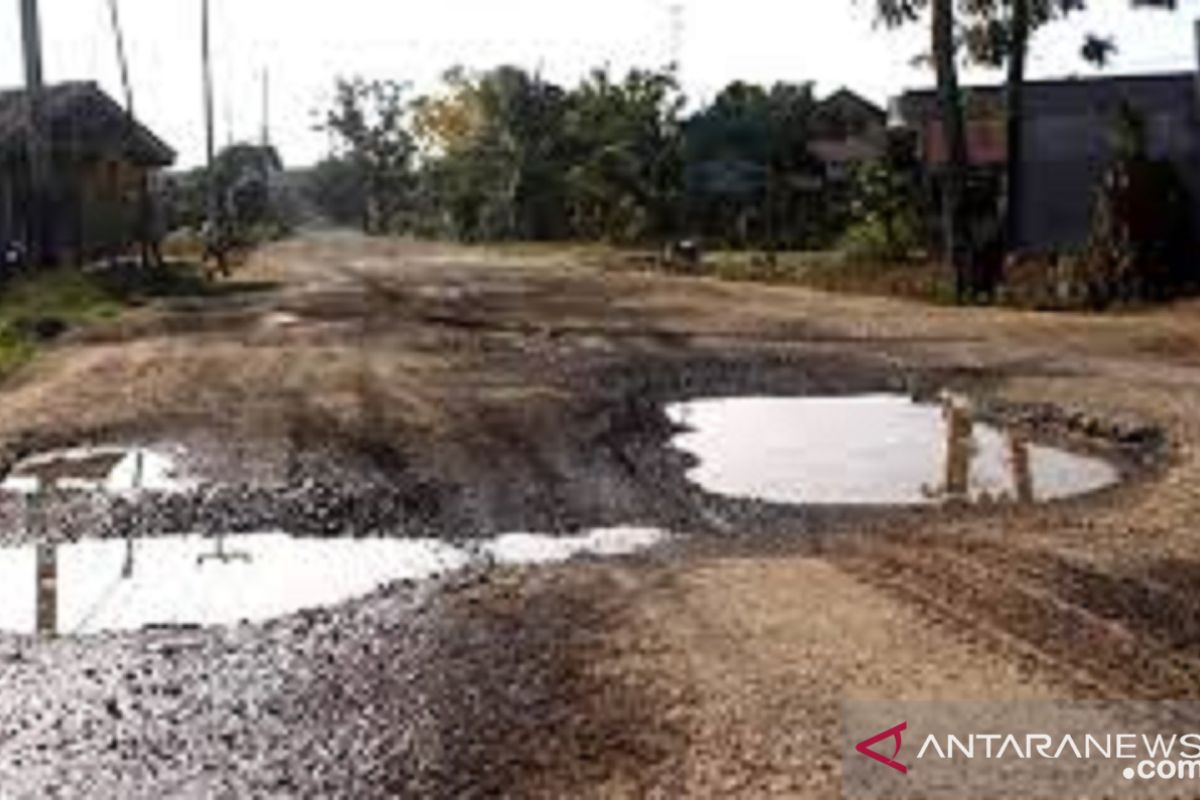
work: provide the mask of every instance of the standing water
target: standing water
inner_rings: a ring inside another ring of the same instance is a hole
[[[186,535],[84,541],[51,545],[36,527],[37,513],[27,515],[28,536],[35,545],[0,548],[0,630],[45,635],[85,634],[169,626],[206,626],[265,621],[309,608],[328,607],[362,596],[396,581],[430,579],[480,562],[513,565],[557,563],[581,556],[620,556],[652,547],[667,537],[656,529],[612,528],[566,537],[521,533],[456,543],[395,538],[300,538],[281,533],[206,536]],[[186,492],[199,484],[183,473],[170,449],[99,447],[52,451],[21,460],[0,485],[0,491],[21,496],[30,511],[58,496],[82,493],[105,498]]]
[[[84,634],[168,626],[207,626],[271,620],[303,609],[334,606],[399,581],[431,579],[481,562],[514,565],[557,563],[581,556],[615,556],[631,554],[662,542],[667,534],[653,529],[615,528],[572,537],[512,533],[495,539],[459,543],[391,538],[299,538],[280,533],[219,536],[171,536],[116,540],[86,540],[69,544],[0,548],[0,630],[47,635]]]
[[[753,498],[780,503],[822,505],[919,505],[951,500],[1043,501],[1085,494],[1117,483],[1120,473],[1108,462],[1029,442],[1022,434],[974,422],[964,402],[949,398],[943,405],[920,404],[898,394],[848,397],[752,398],[698,400],[670,406],[667,414],[685,430],[674,439],[675,446],[699,459],[688,478],[714,494]]]

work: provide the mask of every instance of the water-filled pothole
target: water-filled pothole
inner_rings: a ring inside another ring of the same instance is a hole
[[[674,446],[699,460],[687,477],[710,493],[782,503],[813,505],[921,505],[947,501],[1045,501],[1090,493],[1117,483],[1121,473],[1107,461],[1032,442],[1023,432],[977,423],[966,401],[949,397],[940,405],[919,403],[899,394],[840,397],[750,397],[696,400],[669,406],[667,415],[684,430],[674,438]]]
[[[106,498],[149,499],[201,490],[203,484],[185,472],[178,448],[110,447],[71,448],[35,454],[18,462],[0,484],[0,492],[22,497],[25,539],[41,544],[0,548],[0,630],[48,635],[137,630],[149,627],[208,626],[271,620],[306,609],[334,606],[398,581],[429,579],[476,564],[527,565],[558,563],[582,556],[624,556],[654,546],[668,536],[662,530],[631,527],[600,529],[573,536],[512,533],[495,538],[448,542],[435,539],[375,538],[304,538],[285,534],[140,536],[88,539],[66,544],[49,544],[58,537],[40,512],[65,497],[95,498],[103,509]]]
[[[564,561],[583,555],[608,556],[628,555],[661,542],[667,535],[657,530],[621,528],[596,531],[572,538],[515,533],[495,539],[456,544],[434,540],[298,538],[279,533],[214,537],[176,536],[121,540],[86,540],[69,544],[0,548],[0,631],[61,635],[137,630],[152,627],[207,626],[266,621],[307,609],[335,606],[399,581],[430,579],[477,563],[540,564]]]
[[[173,455],[164,450],[135,447],[106,446],[54,450],[36,454],[19,461],[0,484],[0,490],[27,495],[37,495],[52,491],[69,492],[93,492],[116,494],[141,491],[160,492],[184,491],[192,485],[181,474]]]

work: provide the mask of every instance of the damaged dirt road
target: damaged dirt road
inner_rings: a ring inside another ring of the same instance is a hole
[[[114,441],[182,443],[196,472],[222,488],[189,512],[188,524],[210,530],[288,529],[310,534],[478,537],[509,531],[559,532],[629,523],[673,531],[671,544],[634,558],[514,570],[473,570],[432,584],[392,586],[360,600],[259,625],[58,639],[0,636],[0,786],[5,796],[839,797],[841,717],[843,699],[1192,698],[1200,692],[1200,542],[1192,525],[1200,506],[1200,305],[1104,318],[928,308],[895,301],[599,270],[568,254],[497,252],[326,235],[288,242],[262,251],[239,277],[245,291],[167,301],[69,339],[13,379],[0,394],[0,440],[8,461],[40,447]],[[898,390],[930,393],[944,387],[968,392],[993,413],[1119,456],[1131,479],[1102,495],[1043,507],[908,511],[791,508],[716,498],[688,484],[660,404],[688,396]],[[177,508],[146,533],[177,526]],[[7,540],[25,535],[8,517]]]

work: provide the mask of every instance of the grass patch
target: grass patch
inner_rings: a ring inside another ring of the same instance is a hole
[[[954,302],[954,278],[939,264],[924,261],[884,262],[852,257],[837,251],[781,252],[770,260],[761,253],[719,251],[705,254],[704,262],[698,274],[726,280],[802,286],[833,292],[901,297],[940,304]]]
[[[60,336],[71,328],[112,318],[120,312],[122,305],[91,276],[78,270],[58,269],[19,276],[0,288],[0,377],[6,376],[31,359],[41,345]]]
[[[111,318],[121,311],[121,303],[92,276],[77,270],[57,269],[52,271],[26,275],[16,278],[0,289],[0,332],[24,332],[47,328],[53,319],[67,327]]]
[[[0,285],[0,378],[5,377],[30,360],[41,348],[71,330],[115,318],[125,310],[164,298],[211,298],[258,289],[258,284],[215,284],[207,280],[200,268],[190,263],[174,262],[161,269],[145,271],[130,263],[88,269],[62,268],[21,274]]]
[[[955,304],[955,283],[952,275],[940,264],[929,262],[907,262],[903,263],[873,262],[842,258],[836,258],[824,263],[811,264],[800,276],[799,282],[810,287],[827,291],[897,297],[941,304]]]
[[[0,379],[7,376],[32,359],[37,350],[37,345],[27,336],[6,327],[0,329]]]

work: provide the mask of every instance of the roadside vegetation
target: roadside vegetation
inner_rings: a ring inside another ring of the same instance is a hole
[[[98,284],[92,275],[73,269],[57,269],[16,278],[0,292],[0,376],[7,375],[32,357],[40,345],[61,335],[70,327],[114,317],[121,305]]]
[[[623,260],[656,268],[685,268],[721,277],[892,292],[941,302],[1013,304],[1041,308],[1104,308],[1114,304],[1162,299],[1192,291],[1197,280],[1180,261],[1198,239],[1186,223],[1190,201],[1169,164],[1153,162],[1133,146],[1121,152],[1093,198],[1079,198],[1096,209],[1093,240],[1072,252],[1025,252],[1017,244],[1018,209],[1007,197],[1020,197],[1023,90],[1032,34],[1085,8],[1082,0],[986,0],[961,6],[945,0],[876,0],[876,15],[888,26],[930,24],[930,60],[937,78],[939,116],[945,121],[946,163],[936,168],[922,162],[913,135],[889,130],[873,156],[845,164],[821,159],[814,144],[845,139],[849,123],[819,102],[810,83],[731,83],[705,106],[688,111],[674,68],[635,69],[621,75],[600,68],[570,87],[512,65],[476,72],[454,67],[435,90],[416,97],[402,80],[338,80],[332,105],[320,115],[336,146],[328,158],[297,179],[297,197],[327,220],[378,235],[399,235],[487,244],[515,242],[598,243],[643,253]],[[966,152],[966,98],[958,83],[959,61],[1007,68],[1002,118],[1007,140],[1016,143],[1004,168],[984,182]],[[1081,57],[1102,69],[1117,44],[1090,33],[1081,46]],[[1136,195],[1112,196],[1135,175]],[[1129,119],[1097,120],[1097,124],[1131,127]],[[1153,0],[1135,5],[1170,6],[1170,0]]]
[[[228,288],[212,284],[198,265],[184,261],[170,261],[162,268],[146,270],[131,262],[121,262],[85,270],[69,267],[23,273],[12,277],[0,289],[0,379],[6,377],[37,354],[40,350],[74,330],[113,319],[123,312],[160,298],[173,297],[202,297],[229,292]]]
[[[832,248],[844,231],[851,212],[850,175],[827,181],[823,164],[809,148],[813,140],[843,136],[848,122],[818,101],[810,83],[730,84],[710,104],[688,115],[674,70],[632,70],[622,76],[598,69],[575,86],[561,86],[515,66],[480,72],[451,69],[436,92],[414,97],[400,81],[339,81],[334,105],[325,113],[325,125],[340,146],[307,174],[305,198],[329,220],[374,234],[403,234],[476,243],[524,241],[597,242],[620,246],[666,245],[681,239],[696,239],[710,247],[763,251]]]
[[[222,224],[223,246],[234,255],[264,243],[284,238],[302,221],[304,213],[279,153],[270,145],[235,143],[224,148],[216,155],[212,177],[205,167],[174,174],[167,181],[162,196],[166,226],[171,233],[163,245],[169,256],[198,259],[204,254],[204,238],[202,232],[208,218],[207,198],[210,180],[218,183]]]

